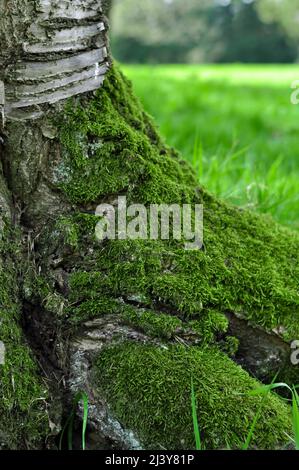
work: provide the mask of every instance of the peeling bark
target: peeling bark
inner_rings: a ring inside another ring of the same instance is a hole
[[[46,110],[46,105],[63,100],[75,95],[98,89],[102,85],[105,74],[109,68],[108,55],[107,24],[99,1],[71,1],[43,0],[22,2],[11,0],[1,0],[0,11],[1,50],[0,55],[0,80],[3,81],[0,106],[4,107],[4,118],[9,119],[29,119],[35,117]],[[3,85],[5,94],[5,101],[3,97]]]

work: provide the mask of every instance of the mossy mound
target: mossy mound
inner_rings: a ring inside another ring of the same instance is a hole
[[[191,167],[174,151],[165,146],[152,123],[133,94],[131,86],[116,68],[112,67],[102,88],[93,100],[71,102],[59,124],[59,137],[62,148],[62,159],[60,165],[55,167],[55,174],[61,175],[58,184],[70,201],[81,208],[64,220],[64,240],[69,246],[72,235],[73,250],[81,254],[81,264],[71,270],[71,301],[81,305],[74,313],[80,322],[80,311],[84,318],[102,313],[109,308],[109,298],[112,303],[121,296],[139,295],[146,299],[145,304],[155,308],[157,303],[164,305],[173,313],[184,318],[204,319],[211,310],[221,312],[230,311],[265,329],[279,331],[287,341],[299,337],[299,235],[274,223],[272,219],[227,205],[200,188]],[[97,219],[89,213],[95,210],[96,204],[113,200],[119,194],[126,194],[128,203],[137,202],[147,205],[151,203],[204,204],[204,249],[195,251],[185,251],[183,242],[174,240],[166,241],[122,240],[107,242],[104,248],[95,240],[94,231]]]
[[[0,339],[5,347],[5,363],[0,366],[0,448],[9,449],[36,448],[42,445],[43,440],[49,432],[49,422],[46,412],[47,389],[40,379],[40,373],[30,351],[25,341],[21,326],[21,305],[19,297],[16,264],[20,259],[20,245],[16,240],[16,233],[13,233],[8,223],[2,219],[0,214],[1,227],[0,238]]]
[[[193,445],[190,409],[190,379],[193,374],[199,401],[199,419],[205,445],[209,448],[237,446],[244,441],[255,413],[261,401],[260,397],[248,397],[248,391],[258,384],[217,347],[233,355],[237,347],[237,338],[226,337],[228,326],[226,313],[232,313],[269,332],[275,330],[287,341],[299,337],[299,269],[298,265],[299,235],[279,226],[270,219],[223,203],[199,186],[191,167],[172,149],[165,146],[152,123],[133,94],[131,86],[116,68],[112,67],[101,90],[92,98],[81,97],[71,100],[64,113],[55,123],[58,127],[57,148],[60,152],[60,163],[53,159],[51,182],[72,205],[72,210],[45,228],[38,241],[45,282],[34,292],[46,308],[59,315],[59,322],[80,326],[85,321],[107,313],[120,314],[123,320],[146,332],[151,337],[174,340],[178,330],[195,334],[197,347],[170,346],[164,350],[154,346],[126,344],[104,351],[96,364],[101,376],[99,382],[117,418],[140,434],[147,446],[187,447]],[[122,240],[98,242],[95,237],[96,207],[101,202],[113,203],[118,195],[126,195],[128,203],[157,204],[204,204],[204,245],[202,250],[185,251],[183,240]],[[259,448],[274,448],[287,441],[286,434],[291,431],[287,408],[279,398],[272,395],[264,406],[263,418],[258,426],[254,444]],[[47,257],[54,253],[65,276],[58,278],[59,273],[49,272]],[[57,296],[57,281],[62,286]]]
[[[97,382],[99,389],[111,405],[113,411],[126,427],[135,431],[146,448],[155,449],[191,449],[195,447],[192,416],[191,397],[191,377],[193,381],[197,399],[198,419],[202,442],[205,449],[241,449],[247,438],[256,413],[260,410],[260,415],[251,444],[251,448],[266,449],[274,449],[284,445],[288,440],[287,434],[292,433],[288,407],[278,398],[273,395],[262,397],[250,396],[250,392],[260,384],[243,370],[217,349],[179,346],[157,347],[127,342],[102,351],[97,363]]]

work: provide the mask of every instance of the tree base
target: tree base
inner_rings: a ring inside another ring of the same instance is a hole
[[[16,149],[17,157],[11,164],[5,159],[11,179],[10,186],[19,199],[26,202],[20,217],[23,243],[20,302],[25,306],[23,316],[35,344],[40,364],[43,356],[52,369],[51,382],[64,376],[63,404],[69,406],[69,396],[81,388],[89,394],[91,411],[90,426],[101,433],[100,447],[105,437],[120,447],[188,449],[194,445],[190,399],[190,383],[193,376],[198,402],[198,416],[205,448],[238,448],[243,444],[262,399],[248,394],[258,383],[239,364],[265,381],[270,381],[279,369],[293,381],[298,377],[298,371],[290,364],[288,343],[299,336],[298,255],[299,235],[279,226],[272,220],[223,203],[199,186],[191,168],[174,150],[165,146],[152,123],[133,94],[131,86],[113,66],[101,90],[92,95],[72,99],[61,113],[47,116],[47,129],[52,131],[45,133],[45,119],[35,122],[31,136],[44,135],[38,146],[44,152],[42,168],[29,192],[24,180],[18,181],[16,167],[24,152]],[[106,240],[101,243],[95,238],[96,206],[102,202],[114,204],[118,195],[125,195],[129,204],[204,204],[204,245],[202,250],[186,251],[182,240]],[[253,448],[268,449],[281,448],[288,443],[287,434],[291,433],[290,411],[283,401],[272,393],[265,402],[252,444]],[[14,375],[13,356],[24,357],[24,351],[8,348],[7,378]],[[13,124],[7,130],[15,135],[27,124]],[[33,402],[40,393],[36,385],[28,392]],[[27,375],[21,372],[17,386],[23,390]],[[17,404],[17,410],[29,406],[26,399]],[[256,341],[248,342],[246,326],[249,336],[256,335]],[[35,422],[34,413],[29,411],[30,420]],[[35,435],[29,428],[23,434]],[[6,426],[0,417],[0,429]],[[30,387],[37,382],[30,378]],[[253,355],[250,344],[256,348]]]

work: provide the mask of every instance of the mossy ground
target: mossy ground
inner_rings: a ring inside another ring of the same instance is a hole
[[[287,407],[278,397],[270,396],[262,403],[263,397],[254,397],[249,394],[259,384],[217,348],[184,347],[176,345],[157,347],[139,344],[124,343],[105,350],[100,356],[97,362],[98,371],[97,380],[99,388],[112,406],[112,410],[127,427],[137,431],[145,447],[153,449],[191,449],[195,447],[191,405],[191,378],[193,379],[197,397],[198,419],[203,444],[206,449],[241,449],[246,440],[255,415],[261,406],[262,416],[257,425],[251,446],[261,449],[274,449],[287,442],[286,433],[291,433],[290,417]]]
[[[21,326],[21,305],[17,286],[18,282],[16,267],[16,260],[20,260],[20,243],[18,243],[16,235],[9,226],[8,222],[4,222],[0,235],[0,340],[5,344],[5,363],[0,366],[0,447],[12,449],[28,448],[35,448],[39,446],[49,431],[48,420],[45,410],[47,395],[46,385],[42,383],[38,369],[28,346],[25,341]]]
[[[98,362],[102,377],[101,384],[116,415],[142,435],[147,445],[178,446],[181,438],[191,446],[191,422],[189,402],[189,382],[192,373],[198,387],[199,415],[206,445],[212,448],[228,444],[235,446],[246,434],[260,399],[233,394],[237,392],[247,392],[256,383],[226,355],[217,351],[216,345],[221,346],[227,327],[226,312],[232,312],[267,330],[278,329],[287,341],[299,337],[298,253],[299,235],[275,224],[272,219],[230,206],[220,201],[199,185],[192,170],[174,150],[165,146],[152,123],[133,94],[131,86],[116,68],[112,67],[101,89],[92,100],[75,99],[70,102],[59,122],[59,144],[62,150],[61,163],[54,168],[53,177],[57,186],[76,209],[46,230],[45,246],[54,245],[62,252],[64,267],[68,273],[68,297],[60,317],[74,324],[108,313],[120,313],[124,321],[144,330],[150,337],[171,338],[182,324],[197,330],[200,347],[170,347],[166,352],[146,346],[125,344],[103,353]],[[157,204],[199,203],[204,205],[204,246],[202,250],[185,251],[183,241],[122,240],[98,242],[95,237],[96,218],[93,214],[98,203],[114,201],[118,195],[126,195],[128,203]],[[256,445],[261,448],[275,446],[284,440],[284,431],[290,431],[286,409],[278,398],[271,397],[256,435]],[[237,346],[237,339],[227,338],[226,351],[233,355]]]

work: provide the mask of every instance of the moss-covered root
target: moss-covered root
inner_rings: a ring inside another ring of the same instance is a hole
[[[0,340],[5,348],[4,364],[0,364],[0,449],[38,448],[49,432],[49,422],[46,412],[46,402],[47,394],[45,385],[41,382],[37,368],[28,347],[25,342],[20,324],[21,318],[21,309],[18,295],[16,269],[19,246],[16,242],[15,235],[0,215]],[[0,206],[3,212],[3,205]],[[11,257],[14,256],[14,263]]]
[[[117,298],[124,296],[138,295],[151,301],[157,300],[184,317],[204,318],[210,310],[232,313],[269,332],[273,331],[288,342],[299,336],[299,235],[279,226],[270,219],[225,204],[200,187],[192,170],[175,152],[164,145],[151,121],[134,95],[131,86],[116,68],[112,67],[102,88],[94,98],[86,102],[71,102],[60,121],[58,135],[61,159],[58,165],[54,158],[53,181],[77,209],[71,216],[63,218],[66,245],[75,252],[82,254],[82,267],[75,265],[70,269],[71,259],[68,252],[68,272],[72,272],[70,279],[71,302],[80,306],[80,312],[71,312],[79,319],[97,315],[97,299]],[[113,202],[120,195],[126,194],[128,203],[157,204],[204,204],[204,250],[184,251],[184,240],[159,241],[129,240],[107,243],[104,249],[95,239],[94,233],[96,218],[90,214],[100,201]],[[64,231],[61,225],[53,228],[53,235]],[[46,233],[45,246],[49,245],[50,236]]]
[[[192,345],[189,349],[171,346],[165,349],[129,344],[105,350],[99,360],[99,383],[120,420],[139,434],[147,447],[186,448],[193,445],[190,405],[190,375],[194,376],[199,403],[199,421],[206,448],[237,447],[244,441],[261,399],[248,396],[248,391],[257,384],[249,375],[216,349],[230,332],[227,317],[237,317],[248,323],[268,336],[278,335],[285,345],[299,336],[299,235],[275,224],[272,220],[224,203],[200,187],[192,169],[176,152],[165,145],[132,91],[132,87],[114,65],[107,75],[104,85],[94,96],[82,96],[72,100],[61,115],[53,119],[58,134],[51,144],[52,155],[48,162],[47,179],[58,195],[61,191],[70,208],[36,232],[36,251],[41,269],[36,288],[32,288],[32,279],[27,280],[34,294],[31,300],[49,310],[61,324],[81,327],[83,322],[113,313],[137,329],[141,329],[150,337],[173,341],[178,334],[191,333],[191,339],[178,339]],[[93,215],[100,202],[115,204],[119,195],[126,195],[128,203],[155,204],[204,204],[204,245],[202,250],[186,251],[183,240],[105,240],[102,244],[95,238],[95,226],[99,220]],[[287,407],[277,398],[273,396],[267,400],[253,443],[259,448],[272,448],[283,445],[290,428]],[[272,378],[277,363],[269,365],[270,353],[263,365],[263,377]],[[238,343],[235,338],[227,338],[224,350],[231,354],[235,354]],[[45,220],[44,205],[40,204],[39,212]]]
[[[178,346],[159,347],[137,343],[126,342],[119,345],[108,348],[101,353],[96,364],[98,387],[109,401],[114,415],[128,428],[134,431],[146,448],[153,449],[191,449],[195,447],[191,407],[191,377],[193,378],[198,404],[198,420],[204,449],[240,449],[245,442],[256,413],[261,407],[261,415],[256,427],[251,445],[252,448],[265,449],[281,448],[287,445],[291,432],[290,410],[279,397],[270,394],[265,398],[250,395],[250,391],[260,385],[224,354],[215,348],[205,348]]]

